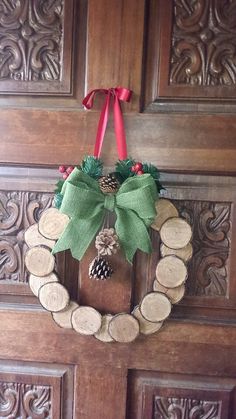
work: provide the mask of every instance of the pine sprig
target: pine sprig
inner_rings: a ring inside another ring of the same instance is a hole
[[[157,180],[155,181],[158,193],[160,193],[161,190],[165,190],[165,189],[161,183]]]
[[[63,185],[65,181],[63,180],[59,180],[56,184],[56,189],[54,190],[55,194],[59,194],[61,192]]]
[[[158,193],[164,188],[160,182],[159,180],[160,178],[160,174],[158,170],[154,165],[147,163],[143,163],[143,169],[144,173],[150,174],[152,176],[156,183],[156,188],[157,186]]]
[[[133,159],[129,158],[128,159],[122,160],[118,160],[115,167],[115,172],[118,176],[118,177],[122,179],[122,181],[125,181],[128,177],[133,176],[133,173],[131,171],[131,169],[134,164],[135,163]]]
[[[158,180],[160,178],[160,174],[158,170],[154,165],[147,163],[143,163],[143,169],[144,173],[150,174],[155,180]]]
[[[93,156],[88,156],[84,158],[81,164],[80,169],[85,173],[92,177],[92,178],[97,179],[102,175],[103,168],[103,164],[101,160]]]
[[[60,209],[62,203],[63,197],[64,196],[60,193],[56,193],[54,197],[54,204],[57,209]]]

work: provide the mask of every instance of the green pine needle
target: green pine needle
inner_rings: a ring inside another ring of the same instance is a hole
[[[165,190],[165,189],[159,181],[157,181],[159,180],[155,181],[158,193],[160,193],[161,190]]]
[[[133,176],[133,173],[131,172],[131,168],[135,163],[135,161],[133,159],[129,158],[128,159],[122,160],[118,160],[115,167],[115,173],[117,173],[120,178],[124,181],[131,176]]]
[[[158,170],[154,165],[146,163],[143,164],[143,169],[144,173],[148,173],[149,174],[156,180],[158,180],[160,178],[160,174]]]
[[[56,189],[54,190],[55,194],[57,194],[61,192],[64,182],[64,180],[59,180],[56,184]]]
[[[92,177],[92,178],[97,179],[102,175],[103,168],[103,164],[101,160],[93,156],[88,156],[84,158],[81,164],[80,169],[85,173]]]
[[[160,174],[158,170],[153,164],[145,163],[143,165],[143,169],[144,173],[147,173],[151,175],[155,181],[158,193],[164,188],[161,184],[159,180],[160,176]]]
[[[63,198],[63,195],[61,193],[57,193],[54,197],[54,204],[57,209],[59,209],[61,206]]]

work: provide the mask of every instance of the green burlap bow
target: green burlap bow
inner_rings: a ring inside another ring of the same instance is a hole
[[[156,214],[155,203],[157,196],[156,186],[153,178],[148,174],[132,177],[126,180],[121,186],[116,194],[103,194],[100,189],[96,180],[92,178],[85,173],[75,168],[64,184],[62,189],[63,199],[60,211],[66,214],[70,217],[70,221],[59,239],[53,249],[53,254],[70,248],[73,257],[80,260],[104,222],[106,210],[115,211],[116,216],[115,229],[118,236],[121,247],[125,254],[127,260],[131,263],[136,250],[139,249],[147,253],[151,252],[151,242],[147,228],[150,226]]]

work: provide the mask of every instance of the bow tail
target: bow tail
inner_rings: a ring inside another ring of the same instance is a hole
[[[117,219],[115,224],[115,228],[122,248],[125,254],[127,260],[131,263],[134,255],[137,249],[139,249],[149,254],[152,250],[151,242],[147,228],[143,221],[134,211],[130,210],[129,211],[120,208],[116,208],[115,211],[116,211]]]
[[[78,220],[76,219],[71,219],[68,225],[55,245],[52,250],[53,254],[66,250],[70,249],[72,256],[76,259],[81,260],[96,234],[101,227],[104,217],[99,213],[94,217],[87,220],[83,219]]]

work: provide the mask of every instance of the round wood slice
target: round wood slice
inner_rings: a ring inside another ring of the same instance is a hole
[[[79,307],[78,303],[74,302],[75,301],[70,301],[69,305],[63,310],[59,312],[53,313],[52,312],[52,316],[54,320],[59,326],[63,328],[72,329],[72,321],[71,323],[72,315],[73,311]]]
[[[58,282],[52,282],[44,285],[39,289],[39,300],[42,306],[47,310],[53,312],[57,312],[63,310],[68,306],[70,298],[67,290],[63,285]]]
[[[136,318],[129,314],[125,314],[121,313],[114,316],[112,320],[110,321],[109,326],[109,333],[114,340],[121,343],[127,343],[131,342],[135,340],[139,334],[139,324]]]
[[[45,210],[42,215],[39,221],[39,232],[45,237],[54,240],[58,240],[61,235],[66,227],[69,221],[69,217],[65,214],[61,213],[58,209],[54,208],[50,208],[46,210]]]
[[[184,262],[188,262],[192,257],[193,253],[193,248],[191,243],[188,243],[187,246],[184,247],[180,249],[172,249],[166,246],[162,243],[160,249],[162,257],[168,256],[170,255],[174,255],[178,257],[184,261]]]
[[[185,292],[185,288],[184,284],[180,285],[179,287],[173,288],[167,288],[163,286],[156,280],[154,280],[153,287],[153,291],[161,292],[167,295],[167,296],[170,300],[172,304],[176,304],[181,301],[184,296]]]
[[[180,249],[186,246],[190,241],[192,236],[192,232],[191,227],[186,221],[180,218],[176,217],[174,218],[168,219],[162,226],[160,230],[160,236],[163,243],[168,247],[174,249]]]
[[[29,284],[30,288],[34,295],[36,295],[38,298],[39,293],[39,289],[44,285],[50,282],[57,282],[59,281],[57,276],[55,273],[51,273],[50,275],[43,277],[36,276],[32,274],[30,274],[29,279]]]
[[[100,328],[102,324],[102,317],[100,313],[98,311],[91,307],[87,306],[82,306],[73,311],[72,316],[72,325],[75,331],[81,334],[86,335],[92,335],[99,331]]]
[[[171,311],[171,303],[167,296],[165,294],[157,292],[152,292],[144,296],[144,297],[140,305],[140,311],[143,317],[147,320],[151,322],[160,322],[166,319],[169,315]]]
[[[179,258],[175,256],[170,255],[163,258],[158,262],[156,270],[156,278],[160,284],[167,288],[174,288],[179,286],[184,283],[187,278],[187,268],[184,262]]]
[[[147,320],[141,314],[139,306],[138,306],[133,310],[132,314],[139,322],[140,329],[140,333],[141,333],[145,335],[149,335],[154,333],[158,331],[161,327],[163,323],[164,322],[158,322],[154,323]]]
[[[102,316],[102,323],[101,327],[98,332],[97,332],[93,335],[99,340],[103,342],[112,342],[114,341],[112,337],[110,336],[108,328],[109,328],[109,324],[113,316],[109,314]]]
[[[168,219],[174,217],[178,217],[178,211],[174,205],[167,199],[162,198],[158,199],[155,206],[156,206],[156,210],[157,214],[155,219],[151,227],[156,230],[159,231],[161,227],[165,222]]]
[[[38,224],[33,224],[25,231],[24,235],[25,243],[26,243],[28,247],[32,247],[40,245],[42,245],[46,246],[50,248],[53,248],[55,241],[48,239],[41,235],[38,230]]]
[[[25,263],[26,267],[30,273],[36,276],[40,276],[43,277],[49,275],[54,269],[55,263],[55,259],[54,257],[49,250],[43,247],[38,246],[28,250],[25,256]]]

